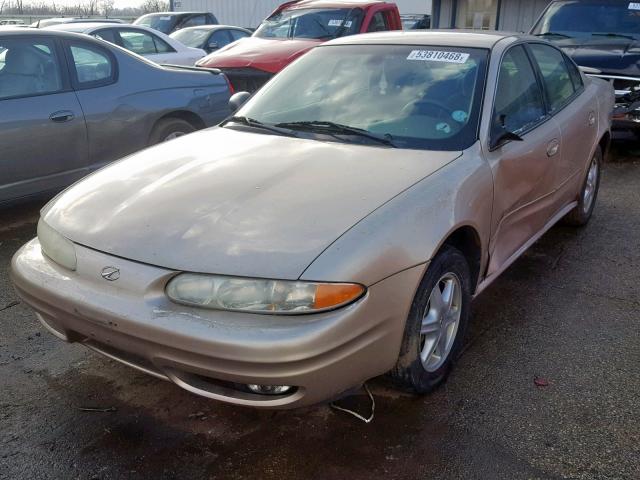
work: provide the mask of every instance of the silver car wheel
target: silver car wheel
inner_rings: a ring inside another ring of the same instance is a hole
[[[458,329],[462,310],[462,287],[458,276],[453,273],[445,273],[435,285],[430,295],[429,300],[424,312],[420,331],[421,351],[420,356],[423,367],[427,372],[435,372],[445,363],[452,349]]]
[[[166,136],[162,141],[162,142],[166,142],[182,136],[186,134],[185,132],[175,131]]]
[[[583,210],[586,214],[589,212],[593,203],[595,196],[596,189],[598,184],[599,170],[599,164],[596,157],[594,157],[590,165],[585,184],[582,201],[583,205]]]

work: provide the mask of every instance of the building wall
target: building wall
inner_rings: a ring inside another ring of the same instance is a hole
[[[508,31],[527,32],[533,25],[543,11],[550,2],[550,0],[501,0],[498,25],[498,29]],[[433,27],[436,28],[450,28],[454,25],[453,18],[455,11],[455,5],[457,0],[434,0],[434,12],[440,11],[439,18],[436,18]]]
[[[543,11],[550,2],[549,0],[502,0],[499,26],[500,30],[523,32],[528,32]]]
[[[173,10],[178,11],[205,11],[212,12],[218,19],[221,24],[225,24],[253,28],[257,27],[274,9],[287,0],[172,0]],[[432,5],[432,0],[395,0],[401,13],[412,14],[431,13]]]

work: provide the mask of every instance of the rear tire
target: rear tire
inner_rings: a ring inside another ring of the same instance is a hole
[[[445,381],[462,349],[469,318],[471,298],[471,277],[469,265],[463,254],[456,248],[446,245],[432,261],[418,288],[406,323],[403,341],[397,363],[391,373],[392,377],[399,386],[414,393],[422,394],[430,392]]]
[[[591,160],[584,183],[580,191],[578,205],[564,217],[563,222],[567,225],[579,227],[584,226],[588,223],[592,215],[596,203],[600,182],[603,155],[600,147],[597,147]]]
[[[159,121],[154,127],[150,136],[149,142],[149,146],[168,141],[193,132],[197,129],[193,125],[186,121],[178,118],[167,118]]]

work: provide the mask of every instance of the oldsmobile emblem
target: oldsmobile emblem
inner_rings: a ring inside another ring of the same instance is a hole
[[[119,279],[120,277],[120,271],[118,268],[112,267],[104,267],[101,273],[102,278],[103,278],[108,281],[115,281]]]

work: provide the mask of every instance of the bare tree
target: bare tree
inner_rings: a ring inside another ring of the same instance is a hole
[[[161,0],[145,0],[140,7],[144,13],[150,13],[163,11],[167,11],[169,8],[168,2]]]
[[[103,15],[104,15],[106,19],[114,9],[115,0],[101,0],[100,4],[100,8]]]

